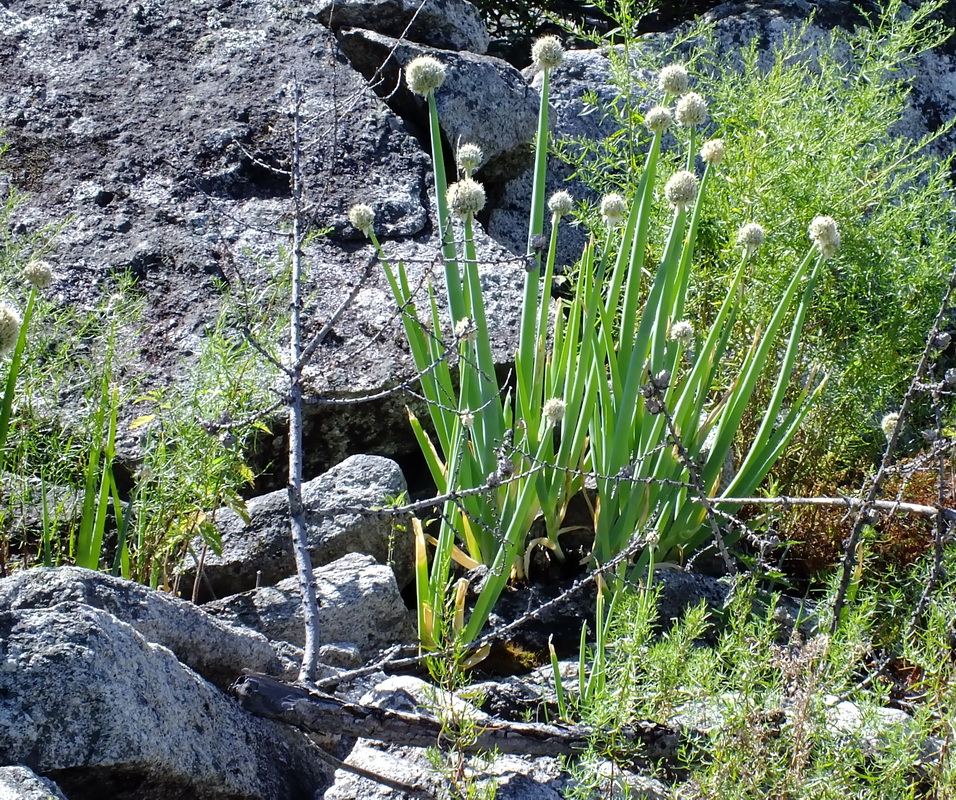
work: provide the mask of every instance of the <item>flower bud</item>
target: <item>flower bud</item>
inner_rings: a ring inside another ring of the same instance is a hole
[[[670,95],[681,95],[688,91],[689,85],[689,76],[685,66],[678,64],[673,64],[665,67],[660,71],[658,81],[658,86],[661,91]]]
[[[485,204],[486,200],[485,190],[481,184],[470,178],[465,178],[450,186],[447,191],[447,201],[450,208],[458,217],[463,219],[471,217],[481,211]]]
[[[464,317],[457,322],[455,328],[455,334],[458,339],[464,341],[475,341],[477,337],[477,330],[473,321],[469,317]]]
[[[441,86],[445,79],[446,69],[442,63],[433,57],[429,56],[421,56],[412,60],[405,68],[406,81],[410,90],[415,94],[425,97]]]
[[[562,421],[566,412],[566,404],[562,399],[554,397],[548,400],[544,405],[542,411],[543,415],[551,424],[556,425]]]
[[[555,36],[544,36],[535,41],[532,47],[532,58],[534,63],[542,69],[548,70],[553,69],[560,65],[563,59],[565,51],[560,39]]]
[[[46,261],[35,260],[29,262],[24,269],[22,275],[24,280],[32,286],[38,289],[46,288],[53,281],[53,272],[51,267]]]
[[[627,206],[623,197],[615,192],[607,195],[602,199],[600,207],[601,213],[609,226],[614,226],[620,223],[625,217],[627,213]]]
[[[359,203],[354,205],[349,209],[348,216],[350,223],[357,229],[367,235],[371,233],[374,222],[374,210],[368,205],[363,203]]]
[[[0,353],[5,353],[13,349],[17,342],[19,336],[22,319],[20,315],[13,307],[6,303],[0,303]]]
[[[739,229],[736,241],[738,245],[743,246],[745,257],[749,258],[763,243],[765,239],[765,232],[763,227],[757,223],[748,223]]]
[[[465,143],[459,149],[457,155],[457,164],[460,170],[468,177],[483,163],[484,155],[481,149],[478,145],[470,143]]]
[[[695,201],[698,189],[698,180],[694,174],[685,170],[674,174],[665,185],[665,196],[670,205],[677,211],[682,211]]]
[[[724,142],[720,139],[716,139],[706,142],[701,149],[701,156],[704,161],[709,164],[717,165],[723,160],[724,154]]]
[[[669,339],[678,342],[682,347],[687,347],[693,342],[694,336],[694,330],[692,324],[687,321],[683,320],[674,323],[671,327],[669,335]]]
[[[895,431],[900,418],[899,412],[892,412],[887,414],[882,418],[880,426],[888,442]]]
[[[681,97],[676,106],[676,111],[675,115],[678,122],[687,127],[696,127],[704,124],[708,118],[707,104],[703,97],[699,94],[694,92],[689,92]]]
[[[647,128],[654,133],[662,133],[668,129],[673,123],[673,115],[669,109],[661,106],[656,106],[647,111],[644,117],[644,121]]]
[[[830,258],[836,254],[839,249],[841,239],[836,222],[832,217],[820,215],[814,218],[810,224],[808,231],[812,243],[817,246],[825,258]]]
[[[552,215],[559,217],[565,216],[569,214],[573,211],[574,202],[572,196],[566,191],[556,191],[550,198],[548,202],[548,208]]]

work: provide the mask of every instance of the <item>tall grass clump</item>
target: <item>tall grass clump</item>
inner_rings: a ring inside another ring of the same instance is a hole
[[[709,113],[706,98],[691,90],[687,70],[675,64],[662,76],[659,105],[646,114],[649,142],[637,183],[628,194],[608,193],[600,203],[601,223],[578,263],[572,298],[550,304],[561,219],[574,207],[566,191],[545,199],[550,74],[564,56],[559,41],[549,36],[536,43],[532,55],[543,75],[526,256],[512,266],[525,275],[513,387],[497,382],[482,294],[473,218],[485,204],[484,188],[471,176],[482,159],[476,147],[464,144],[457,150],[458,181],[447,180],[434,93],[441,90],[445,67],[433,57],[416,58],[405,70],[410,88],[428,103],[446,296],[442,304],[430,282],[417,293],[403,264],[390,262],[374,231],[374,210],[362,204],[352,207],[350,221],[373,240],[397,303],[428,405],[433,436],[415,416],[410,418],[444,505],[433,537],[416,520],[419,632],[426,648],[476,639],[509,578],[525,578],[528,550],[545,546],[561,559],[562,520],[572,497],[582,491],[587,472],[595,481],[593,564],[605,564],[643,537],[650,544],[636,568],[646,568],[650,554],[680,559],[712,537],[724,545],[712,515],[720,497],[753,492],[796,431],[823,381],[811,374],[797,387],[800,335],[815,288],[841,241],[834,219],[811,215],[799,223],[811,235],[767,319],[747,333],[748,343],[733,359],[738,372],[729,378],[721,372],[765,231],[747,217],[737,221],[739,254],[736,270],[707,326],[688,314],[688,294],[708,193],[724,161],[747,157],[727,150],[722,140],[700,141]],[[735,469],[727,469],[747,410],[760,421]],[[470,616],[465,609],[471,579],[453,579],[455,563],[466,569],[485,567]],[[661,141],[670,128],[677,133],[682,155],[679,167],[661,162]],[[762,380],[773,387],[755,411],[751,402]],[[532,521],[543,519],[545,535],[528,543]],[[663,222],[655,214],[661,195],[669,210]],[[662,244],[651,229],[663,225]]]
[[[950,174],[953,156],[936,152],[954,126],[950,120],[920,139],[901,133],[912,117],[909,107],[913,79],[921,67],[920,55],[944,42],[951,32],[933,19],[942,2],[926,3],[911,11],[896,0],[885,5],[882,15],[850,33],[839,29],[811,42],[805,34],[808,23],[797,24],[769,51],[755,40],[730,53],[720,43],[713,27],[703,24],[684,31],[669,47],[652,48],[630,41],[608,50],[620,97],[603,111],[616,117],[622,134],[599,142],[564,142],[559,150],[578,168],[578,175],[598,191],[634,191],[640,177],[633,174],[633,142],[641,140],[650,87],[639,87],[640,73],[632,66],[661,67],[677,56],[686,61],[713,114],[706,134],[723,140],[728,151],[746,156],[728,160],[711,186],[700,225],[697,264],[687,313],[709,323],[737,266],[730,253],[732,223],[742,215],[758,220],[770,231],[763,258],[752,265],[741,314],[752,321],[766,318],[792,274],[792,261],[802,248],[797,221],[821,212],[840,220],[843,242],[839,264],[822,276],[806,322],[806,360],[819,361],[833,376],[787,460],[782,476],[815,488],[876,455],[882,445],[879,420],[898,405],[936,309],[956,237],[953,226]],[[747,346],[742,331],[730,339],[731,350],[739,353]],[[757,394],[769,396],[770,385],[762,382]],[[667,155],[669,164],[683,159],[682,152]],[[623,17],[618,36],[632,28]],[[753,429],[759,421],[748,417],[744,428]]]

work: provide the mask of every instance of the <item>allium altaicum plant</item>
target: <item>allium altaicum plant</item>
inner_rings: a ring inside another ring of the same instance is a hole
[[[696,136],[709,117],[705,99],[689,90],[687,70],[676,65],[661,73],[662,104],[646,113],[651,142],[635,197],[608,194],[599,206],[606,228],[601,247],[593,237],[581,258],[572,300],[558,301],[552,318],[550,297],[560,219],[573,211],[573,197],[560,191],[545,202],[550,72],[561,62],[560,43],[549,37],[536,43],[533,54],[543,76],[513,398],[497,382],[483,303],[473,233],[474,217],[485,204],[485,191],[472,176],[482,159],[479,148],[463,143],[456,156],[462,178],[449,185],[445,174],[435,93],[441,87],[440,64],[430,57],[413,61],[405,70],[409,87],[428,103],[438,216],[451,328],[443,331],[434,290],[429,286],[425,310],[412,290],[403,264],[391,265],[374,234],[372,209],[355,205],[349,219],[375,243],[399,308],[436,434],[434,442],[414,416],[411,421],[439,492],[457,495],[445,505],[435,538],[416,524],[419,631],[425,648],[475,640],[510,577],[523,575],[531,548],[544,545],[561,558],[561,526],[569,500],[583,488],[585,468],[598,475],[593,561],[605,564],[638,537],[654,541],[657,558],[689,553],[713,534],[704,523],[710,499],[747,495],[757,487],[798,427],[822,384],[812,377],[798,393],[789,391],[805,312],[822,265],[840,246],[835,222],[821,217],[810,223],[813,246],[794,274],[773,316],[740,362],[739,375],[719,397],[714,387],[736,317],[746,266],[756,255],[765,233],[755,222],[740,229],[741,263],[709,331],[699,331],[684,315],[696,237],[708,184],[725,155],[723,141],[709,141],[700,150],[704,173],[698,178]],[[673,213],[666,246],[648,287],[644,277],[662,136],[676,120],[687,139],[686,167],[668,178],[662,192]],[[763,371],[776,366],[778,379],[757,435],[733,476],[725,473],[741,420]],[[465,618],[466,579],[452,592],[452,563],[470,568],[484,563],[488,568],[470,617]],[[789,318],[791,327],[784,355],[777,360],[777,335]],[[545,536],[528,543],[530,525],[539,514],[545,522]],[[446,341],[457,349],[460,380],[453,382]],[[551,238],[543,238],[546,211],[551,215]],[[429,568],[427,543],[436,552]]]

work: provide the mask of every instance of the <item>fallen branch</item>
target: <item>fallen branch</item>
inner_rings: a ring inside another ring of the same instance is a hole
[[[406,746],[425,747],[439,746],[447,736],[447,727],[437,718],[426,713],[412,714],[346,702],[334,696],[283,683],[261,674],[246,674],[233,685],[232,690],[244,710],[256,715],[284,722],[309,732],[353,736]],[[465,752],[497,752],[505,754],[537,756],[581,755],[600,734],[589,727],[510,722],[488,717],[477,722],[477,735],[468,744],[455,743]],[[615,755],[640,768],[665,761],[671,768],[679,767],[678,752],[686,743],[681,733],[667,726],[643,720],[614,733],[609,746],[618,751]]]

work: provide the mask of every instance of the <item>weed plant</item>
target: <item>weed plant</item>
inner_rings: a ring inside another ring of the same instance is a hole
[[[843,243],[839,263],[822,277],[806,323],[806,362],[818,361],[834,376],[811,417],[804,426],[780,474],[814,488],[826,487],[863,459],[873,459],[883,443],[878,424],[885,413],[897,407],[930,324],[945,278],[942,269],[955,245],[950,181],[952,157],[936,153],[943,137],[951,135],[953,120],[915,141],[898,132],[911,118],[908,105],[920,55],[944,42],[951,32],[933,19],[943,2],[924,3],[912,11],[897,0],[886,4],[881,16],[852,32],[836,30],[821,40],[808,41],[805,25],[797,25],[769,52],[753,40],[737,53],[724,51],[708,24],[692,27],[663,47],[649,47],[628,37],[634,22],[627,5],[620,6],[614,46],[607,49],[619,95],[614,103],[602,107],[591,97],[596,112],[613,115],[621,132],[602,141],[564,141],[558,152],[576,166],[578,175],[599,192],[633,192],[637,185],[635,145],[647,139],[643,122],[649,103],[641,75],[678,57],[690,65],[699,91],[707,97],[713,116],[706,135],[722,138],[731,155],[710,187],[700,229],[688,316],[707,324],[735,269],[730,232],[741,215],[759,220],[769,232],[763,258],[750,269],[741,317],[751,321],[765,319],[792,273],[792,260],[802,247],[795,221],[823,212],[840,220]],[[745,327],[733,336],[730,352],[744,352]],[[664,160],[681,161],[684,155],[671,152]],[[758,423],[749,417],[745,430]],[[757,393],[768,396],[766,383]]]
[[[57,231],[52,227],[25,237],[12,233],[9,221],[19,199],[11,192],[0,214],[0,271],[8,288],[7,302],[22,312],[22,350],[3,366],[8,383],[0,426],[4,431],[2,521],[0,561],[4,570],[17,566],[74,564],[99,569],[156,586],[172,587],[177,568],[199,535],[215,550],[219,545],[212,521],[215,509],[224,505],[245,513],[240,490],[254,478],[243,457],[245,443],[228,431],[219,438],[210,435],[208,420],[239,419],[268,404],[269,367],[230,322],[236,303],[225,303],[221,317],[205,335],[198,362],[186,379],[165,389],[140,393],[130,364],[137,354],[124,344],[134,338],[143,305],[133,281],[120,275],[106,284],[94,306],[83,308],[57,301],[55,288],[30,290],[21,277],[25,266],[51,251]],[[143,454],[135,475],[114,473],[120,447]],[[131,420],[130,408],[141,413]]]
[[[587,653],[588,680],[593,686],[599,665],[601,691],[587,694],[584,680],[579,694],[568,694],[565,702],[570,718],[591,724],[604,733],[593,744],[593,753],[570,768],[579,781],[579,798],[606,782],[606,759],[617,730],[640,719],[668,719],[702,732],[703,738],[689,743],[684,755],[686,770],[673,796],[683,798],[749,800],[768,798],[886,798],[949,797],[956,789],[951,761],[954,663],[951,654],[954,584],[947,582],[920,635],[906,636],[885,621],[905,613],[905,607],[889,607],[886,586],[865,588],[834,636],[820,632],[826,623],[825,615],[806,614],[795,632],[771,596],[751,580],[738,585],[731,601],[720,614],[708,614],[703,607],[692,607],[678,620],[659,620],[654,591],[630,589],[620,594],[608,621],[608,637],[599,659],[593,646]],[[897,585],[897,602],[911,605],[926,573],[921,563]],[[897,654],[893,669],[873,679],[874,654],[888,650]],[[956,553],[949,551],[946,563],[951,566]]]

